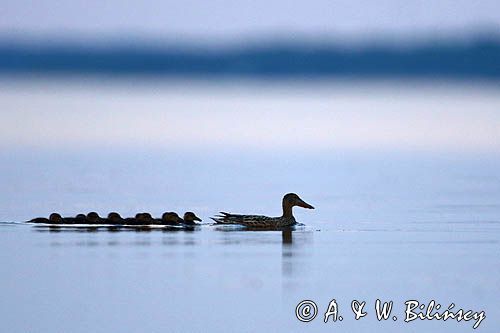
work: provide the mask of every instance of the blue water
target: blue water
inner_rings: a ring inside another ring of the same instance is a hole
[[[333,330],[395,331],[470,332],[474,323],[425,321],[403,323],[404,300],[415,299],[428,303],[432,298],[444,306],[454,303],[459,307],[487,312],[479,330],[492,333],[498,325],[500,214],[500,160],[494,157],[476,156],[463,157],[424,155],[359,156],[346,154],[307,157],[262,156],[233,153],[168,156],[160,152],[120,154],[87,152],[58,154],[5,153],[1,153],[2,196],[2,221],[20,221],[55,210],[67,215],[96,210],[103,215],[113,209],[127,216],[137,211],[149,211],[158,216],[164,210],[193,210],[207,222],[209,216],[221,210],[279,215],[281,195],[287,191],[295,191],[317,208],[313,211],[296,209],[297,219],[306,225],[289,234],[273,231],[254,232],[205,225],[195,231],[91,232],[64,229],[53,231],[28,225],[4,223],[0,226],[2,272],[0,276],[2,324],[12,332],[38,331],[42,332],[179,331]],[[303,299],[313,299],[323,313],[331,299],[336,299],[345,320],[324,325],[321,312],[312,323],[301,323],[295,317],[295,306]],[[374,316],[373,305],[377,298],[386,301],[393,300],[398,321],[378,322]],[[368,316],[357,322],[353,318],[349,304],[354,299],[367,301]]]
[[[463,84],[390,82],[382,84],[359,82],[284,84],[227,82],[208,86],[204,83],[61,81],[35,79],[26,81],[1,81],[0,104],[4,116],[0,125],[0,308],[2,328],[7,332],[254,332],[258,331],[433,332],[473,332],[474,321],[404,321],[405,301],[414,299],[426,304],[435,299],[445,310],[452,302],[458,308],[486,312],[477,332],[497,332],[500,322],[500,216],[499,99],[496,86],[468,86]],[[202,225],[194,230],[118,231],[36,227],[21,222],[56,211],[66,216],[96,211],[103,216],[114,210],[127,217],[145,211],[159,217],[164,211],[193,211],[206,222],[219,211],[277,216],[281,213],[281,197],[288,192],[296,192],[316,210],[294,209],[297,220],[304,224],[292,232],[258,231]],[[295,316],[296,304],[305,299],[316,301],[319,312],[314,322],[302,323]],[[374,315],[375,300],[393,301],[396,320],[378,321]],[[342,321],[323,323],[323,316],[331,299],[337,300]],[[350,307],[352,300],[366,301],[367,316],[356,321]]]

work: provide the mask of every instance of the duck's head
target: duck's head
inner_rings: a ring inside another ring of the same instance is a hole
[[[186,212],[183,217],[184,221],[190,223],[194,223],[194,221],[201,221],[199,222],[203,221],[192,212]]]
[[[122,219],[122,217],[116,212],[110,212],[107,217],[108,219],[109,220],[114,223],[120,222]]]
[[[49,217],[49,221],[55,223],[61,223],[62,221],[62,216],[60,214],[56,213],[51,213]]]
[[[165,223],[171,223],[169,224],[176,223],[181,223],[183,220],[179,217],[177,213],[173,212],[165,212],[162,216],[162,221]]]
[[[99,215],[95,212],[89,212],[86,217],[87,221],[91,223],[97,223],[99,220]]]
[[[293,193],[287,193],[283,198],[283,207],[290,207],[297,206],[309,209],[313,209],[315,208],[311,205],[302,200],[297,194]]]

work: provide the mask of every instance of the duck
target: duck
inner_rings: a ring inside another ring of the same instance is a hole
[[[33,223],[39,223],[54,224],[58,224],[63,223],[63,219],[61,215],[58,213],[51,213],[48,219],[43,217],[40,217],[32,219],[26,222]]]
[[[188,225],[196,225],[195,221],[201,221],[199,222],[203,221],[192,212],[186,212],[183,217],[183,224]]]
[[[233,214],[224,212],[220,212],[220,215],[211,218],[218,224],[232,224],[241,225],[252,228],[278,228],[291,226],[297,223],[293,214],[293,207],[296,206],[302,207],[308,209],[314,209],[314,207],[303,200],[295,193],[287,193],[282,200],[283,215],[279,217],[271,217],[259,215],[247,215]]]

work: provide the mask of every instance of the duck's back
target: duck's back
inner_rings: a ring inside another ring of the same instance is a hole
[[[237,224],[255,228],[276,228],[280,227],[289,226],[295,224],[296,222],[293,216],[288,218],[284,217],[271,217],[259,215],[248,215],[232,214],[221,212],[219,216],[212,219],[220,224]]]

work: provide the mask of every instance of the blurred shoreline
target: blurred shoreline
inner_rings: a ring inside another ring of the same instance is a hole
[[[130,76],[219,79],[224,78],[302,79],[395,78],[481,80],[500,81],[500,38],[491,34],[462,39],[440,39],[410,43],[367,42],[361,45],[349,46],[330,41],[282,40],[255,42],[230,46],[206,47],[176,43],[154,44],[139,40],[102,42],[94,44],[65,41],[41,40],[33,41],[12,39],[0,36],[0,76],[27,74],[63,75],[75,76],[104,75],[117,77]]]

